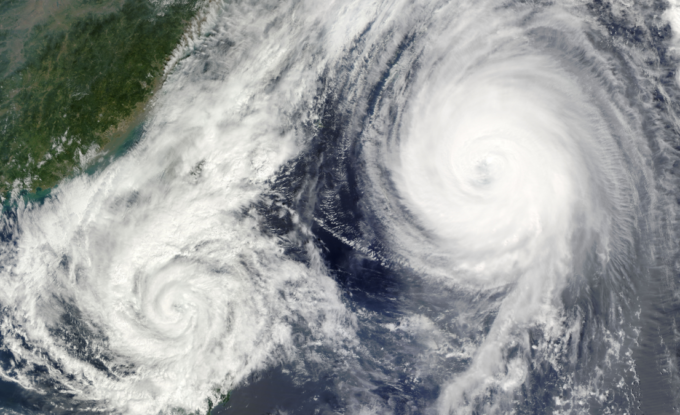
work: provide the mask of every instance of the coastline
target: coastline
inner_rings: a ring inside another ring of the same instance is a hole
[[[212,1],[194,1],[195,10],[192,18],[186,21],[182,34],[172,51],[165,56],[163,67],[160,73],[156,75],[149,86],[142,82],[143,88],[148,90],[146,99],[135,104],[128,116],[124,117],[104,131],[95,133],[90,145],[80,145],[80,157],[76,157],[70,172],[57,181],[54,185],[46,188],[34,184],[29,187],[21,186],[13,186],[0,193],[0,203],[3,208],[3,212],[10,208],[17,206],[19,199],[26,203],[39,203],[51,195],[51,191],[66,180],[80,174],[94,174],[128,151],[142,136],[145,122],[151,111],[158,94],[175,65],[182,60],[183,50],[200,29],[206,18],[206,10]],[[93,150],[96,149],[93,155],[87,154],[88,160],[83,160],[83,154]]]

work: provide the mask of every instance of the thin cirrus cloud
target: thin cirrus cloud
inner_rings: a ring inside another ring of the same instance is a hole
[[[658,380],[649,368],[671,351],[653,345],[672,339],[657,304],[672,304],[673,281],[667,276],[675,257],[675,162],[672,109],[654,96],[676,97],[677,86],[666,78],[674,39],[657,39],[648,27],[653,13],[643,7],[598,9],[577,3],[539,4],[489,2],[373,2],[251,1],[211,5],[200,32],[177,49],[175,66],[158,96],[139,144],[101,171],[65,181],[43,204],[21,207],[3,218],[6,237],[1,249],[2,347],[14,363],[2,366],[2,379],[60,398],[63,409],[135,414],[205,409],[206,400],[257,381],[251,375],[279,366],[297,388],[329,392],[334,399],[303,398],[329,413],[505,413],[518,408],[529,411],[620,412],[672,408],[678,368],[665,371],[657,391],[647,387]],[[636,43],[613,35],[613,24],[641,27]],[[663,395],[652,408],[654,393]]]

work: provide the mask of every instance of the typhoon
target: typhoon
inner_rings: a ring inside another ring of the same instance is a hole
[[[680,301],[678,205],[680,190],[680,5],[658,1],[377,1],[239,0],[210,3],[192,38],[177,48],[174,65],[134,146],[92,172],[66,179],[43,201],[8,204],[2,215],[0,261],[0,405],[5,413],[212,414],[643,414],[672,414],[680,411]]]

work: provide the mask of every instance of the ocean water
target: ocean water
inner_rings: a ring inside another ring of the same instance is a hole
[[[31,414],[53,413],[168,414],[205,413],[211,400],[214,414],[672,414],[680,411],[678,213],[680,186],[679,84],[680,8],[665,2],[422,1],[416,0],[320,2],[302,0],[213,2],[195,36],[177,50],[175,65],[135,143],[112,162],[64,182],[40,203],[23,202],[3,213],[0,242],[0,407],[4,413]],[[229,392],[229,402],[217,404]]]

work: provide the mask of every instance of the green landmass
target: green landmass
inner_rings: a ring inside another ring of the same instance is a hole
[[[221,392],[220,389],[216,389],[216,393],[219,397],[218,401],[218,405],[224,405],[229,402],[231,393],[229,392],[228,391],[226,395]],[[211,399],[209,398],[207,399],[208,409],[205,415],[212,415],[212,410],[214,409],[214,405]]]
[[[34,26],[39,24],[50,30],[66,30],[73,22],[90,14],[107,14],[119,10],[125,0],[0,0],[0,80],[4,80],[7,76],[22,68],[25,63],[24,46]]]
[[[43,22],[31,26],[23,41],[22,55],[10,57],[17,52],[6,44],[13,33],[5,28],[13,22],[0,22],[0,149],[0,195],[12,190],[34,191],[52,187],[79,167],[87,154],[93,155],[142,112],[145,104],[161,83],[167,60],[182,38],[188,25],[197,12],[199,0],[179,0],[161,7],[147,0],[127,0],[123,3],[111,0],[80,0],[79,9],[89,11],[84,15],[62,20],[47,16]],[[17,0],[0,0],[0,12],[16,7]],[[12,69],[12,62],[22,62],[17,69]]]

